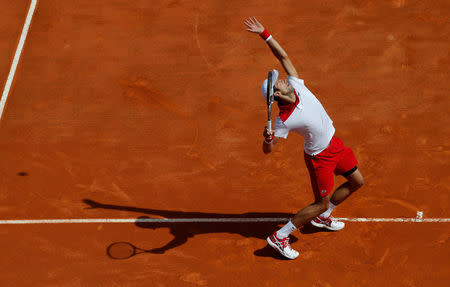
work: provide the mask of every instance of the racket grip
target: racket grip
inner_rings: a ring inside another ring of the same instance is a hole
[[[272,127],[271,120],[268,120],[267,123],[267,128],[270,133],[272,132]]]

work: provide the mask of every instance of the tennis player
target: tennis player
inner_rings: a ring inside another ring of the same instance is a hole
[[[285,225],[267,238],[268,244],[289,259],[295,259],[300,254],[289,245],[289,236],[293,231],[309,222],[317,227],[335,231],[343,229],[345,224],[333,218],[331,214],[336,207],[363,185],[364,179],[357,166],[358,162],[351,149],[343,144],[342,140],[335,136],[335,129],[332,121],[319,101],[306,87],[303,80],[298,78],[298,74],[286,52],[255,17],[244,20],[248,31],[259,34],[270,48],[274,56],[279,60],[287,75],[287,80],[277,79],[279,73],[274,69],[275,79],[272,83],[274,99],[277,103],[279,108],[279,114],[275,121],[273,133],[266,127],[263,133],[264,139],[262,148],[264,153],[269,153],[273,151],[280,138],[286,139],[290,131],[300,134],[304,139],[304,159],[308,169],[315,199],[314,203],[302,209]],[[334,174],[343,176],[348,180],[336,189],[330,199],[330,194],[334,185]],[[262,85],[262,93],[265,99],[267,96],[267,78]]]

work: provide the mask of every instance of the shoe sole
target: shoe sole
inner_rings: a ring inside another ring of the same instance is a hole
[[[342,230],[345,226],[345,225],[341,228],[333,228],[321,223],[318,223],[313,220],[310,223],[314,226],[320,228],[325,228],[332,231],[337,231]]]
[[[270,240],[270,236],[268,237],[266,238],[268,239],[266,239],[269,245],[276,250],[283,256],[286,258],[290,259],[292,260],[297,258],[299,256],[297,255],[296,257],[292,258],[288,257],[282,253],[282,250],[277,246],[279,245],[277,245]]]

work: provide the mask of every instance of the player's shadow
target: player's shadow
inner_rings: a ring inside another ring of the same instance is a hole
[[[165,228],[169,229],[174,238],[163,246],[147,250],[144,253],[162,254],[171,249],[179,246],[187,242],[189,238],[202,234],[213,233],[223,233],[238,234],[247,238],[251,237],[266,240],[267,236],[277,229],[282,222],[199,222],[141,222],[137,220],[135,225],[141,228],[147,228],[152,229]],[[166,210],[150,209],[126,206],[104,204],[88,199],[82,201],[89,206],[87,209],[106,209],[127,211],[167,218],[180,218],[184,219],[197,218],[209,218],[213,219],[230,218],[292,218],[295,214],[285,213],[268,213],[252,212],[240,214],[207,213],[195,212],[171,211]],[[267,245],[263,248],[255,251],[253,255],[264,257],[272,257],[278,259],[285,259],[269,246]],[[295,236],[291,236],[291,243],[295,242],[298,240]],[[149,219],[149,216],[141,216],[137,219]]]
[[[313,226],[313,225],[309,223],[299,228],[300,233],[305,234],[310,234],[322,232],[334,232],[336,231],[329,230],[325,228],[321,228]]]

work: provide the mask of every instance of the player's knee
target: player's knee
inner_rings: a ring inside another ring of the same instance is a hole
[[[356,189],[357,189],[361,188],[364,184],[364,182],[365,184],[364,179],[362,175],[359,177],[355,180],[354,180],[353,184]]]
[[[355,191],[362,187],[364,184],[364,178],[360,172],[358,171],[356,171],[353,175],[347,178],[349,181],[350,182],[352,191]]]
[[[359,182],[359,187],[362,187],[365,183],[364,179],[362,176]]]

